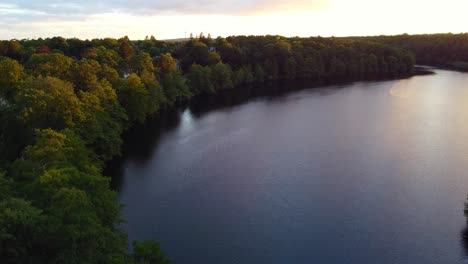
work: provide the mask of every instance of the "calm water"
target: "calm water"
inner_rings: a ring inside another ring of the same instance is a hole
[[[124,208],[125,227],[131,240],[157,239],[174,264],[197,263],[211,264],[226,263],[389,263],[468,263],[468,239],[464,239],[466,223],[462,210],[468,187],[468,74],[438,70],[436,75],[415,77],[407,80],[356,83],[347,85],[316,88],[272,96],[261,96],[242,103],[239,98],[224,102],[224,107],[207,107],[207,101],[150,121],[147,125],[137,128],[130,137],[116,182]]]

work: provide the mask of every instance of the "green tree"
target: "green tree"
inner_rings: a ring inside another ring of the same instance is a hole
[[[289,57],[284,63],[283,69],[285,77],[289,79],[294,79],[296,78],[297,68],[297,64],[296,60],[292,57]]]
[[[218,50],[220,54],[222,61],[230,65],[235,69],[239,68],[242,64],[242,59],[243,57],[240,49],[227,41],[223,39],[220,44]]]
[[[134,72],[139,75],[143,82],[143,83],[147,83],[151,82],[155,80],[155,74],[154,76],[155,68],[152,62],[152,59],[149,54],[144,52],[141,52],[137,55],[132,57],[130,64],[131,71]]]
[[[42,210],[34,207],[31,203],[21,199],[11,198],[0,200],[0,254],[4,263],[41,263],[47,256],[42,254],[47,252],[41,252],[46,246],[43,242],[45,231],[46,217],[42,214]]]
[[[32,75],[37,76],[50,77],[54,77],[59,78],[63,80],[71,80],[71,68],[73,61],[72,59],[62,54],[56,53],[50,54],[33,54],[25,64],[25,68],[31,71]]]
[[[0,98],[2,97],[6,99],[11,100],[16,92],[21,81],[23,77],[23,67],[16,61],[8,58],[0,59]]]
[[[170,264],[171,262],[166,258],[164,254],[161,250],[159,244],[154,241],[151,240],[147,241],[142,241],[144,242],[134,241],[133,244],[133,250],[134,248],[133,258],[136,264]]]
[[[133,122],[144,122],[148,113],[149,93],[139,76],[135,74],[130,74],[126,80],[117,89],[119,101],[126,111],[130,121]]]
[[[266,74],[263,69],[261,65],[260,64],[256,64],[254,67],[254,81],[259,82],[264,82],[266,78]]]
[[[123,244],[124,240],[122,236],[100,222],[94,206],[86,192],[75,188],[62,188],[52,197],[51,206],[49,209],[50,215],[48,221],[48,234],[52,235],[56,240],[54,245],[57,249],[55,258],[57,263],[124,263],[125,257],[123,253]]]
[[[210,67],[204,67],[200,65],[194,64],[190,69],[188,75],[187,73],[188,85],[192,93],[192,94],[209,93],[214,93],[215,89],[212,80],[212,71]]]
[[[221,56],[216,52],[209,52],[207,62],[208,65],[213,65],[217,64],[221,62]]]
[[[148,90],[148,113],[151,114],[158,112],[161,107],[165,104],[166,104],[167,100],[165,96],[164,91],[162,87],[159,82],[155,81],[146,85],[146,89]]]
[[[98,76],[99,79],[104,79],[108,81],[113,85],[115,85],[120,81],[120,77],[116,69],[111,67],[106,64],[102,64],[102,68]]]
[[[212,80],[215,90],[226,89],[234,88],[233,87],[234,85],[232,79],[233,73],[231,68],[228,64],[219,63],[218,64],[211,66],[212,74]]]
[[[189,98],[191,95],[190,91],[187,85],[186,78],[177,71],[172,73],[166,74],[163,78],[161,82],[166,100],[169,105],[173,105],[179,100],[183,100]]]
[[[100,74],[101,69],[101,65],[97,61],[89,59],[83,59],[77,63],[74,63],[71,68],[72,76],[73,83],[78,90],[90,91],[94,89],[97,84],[98,86],[98,74]]]
[[[333,57],[330,61],[329,69],[328,71],[328,75],[331,77],[335,77],[344,78],[346,75],[346,64],[340,59],[336,57]]]
[[[6,177],[5,172],[1,171],[0,172],[0,201],[2,201],[10,198],[13,196],[13,192],[12,188],[13,182],[11,179]]]
[[[233,73],[233,78],[232,76],[234,86],[238,86],[242,84],[251,83],[254,81],[254,77],[250,67],[243,66],[238,70]]]
[[[128,37],[124,37],[124,38],[119,39],[120,46],[119,47],[119,53],[122,58],[127,61],[133,56],[134,52],[132,45]]]
[[[108,160],[120,153],[120,147],[122,143],[121,135],[124,127],[127,124],[128,118],[124,110],[118,102],[117,95],[115,91],[107,81],[103,80],[95,86],[93,90],[88,92],[80,91],[79,97],[82,107],[84,118],[77,127],[77,131],[86,143],[91,147],[101,160]]]
[[[49,129],[37,131],[37,139],[35,144],[26,148],[23,158],[16,161],[12,168],[16,181],[22,183],[20,192],[46,213],[47,219],[43,239],[48,242],[45,254],[49,263],[123,263],[125,256],[125,236],[114,226],[119,220],[120,207],[116,202],[116,194],[109,189],[109,179],[102,177],[100,168],[96,164],[94,155],[89,151],[81,140],[70,130],[59,132]],[[40,253],[29,252],[28,256]]]
[[[20,62],[24,54],[24,49],[21,43],[17,40],[12,40],[7,42],[7,47],[8,45],[6,56],[10,58],[14,59]]]
[[[81,110],[81,104],[78,98],[75,94],[72,84],[53,77],[41,77],[27,79],[20,89],[17,98],[18,104],[22,106],[22,110],[21,114],[24,121],[29,127],[38,128],[49,128],[62,129],[66,127],[73,127],[84,118],[83,112]]]
[[[376,76],[379,72],[378,59],[376,55],[374,54],[370,54],[368,58],[367,73],[371,75],[372,76]]]
[[[275,80],[279,78],[279,67],[277,62],[276,59],[272,58],[270,58],[266,60],[265,65],[265,69],[266,75],[269,80]]]
[[[158,60],[158,64],[157,64],[159,72],[163,75],[175,72],[177,71],[177,61],[171,56],[172,55],[167,53],[165,54],[161,54],[161,55]]]
[[[204,43],[200,41],[194,40],[196,41],[191,42],[189,47],[188,52],[181,60],[181,65],[183,70],[185,71],[189,69],[192,64],[198,64],[203,66],[207,66],[208,65],[209,57],[209,53],[208,46]]]
[[[400,65],[398,60],[399,59],[393,56],[388,56],[386,59],[387,63],[388,61],[388,66],[389,74],[393,77],[394,77],[398,76],[399,72]]]

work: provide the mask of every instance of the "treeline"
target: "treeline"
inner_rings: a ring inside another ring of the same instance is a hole
[[[357,40],[362,40],[380,43],[409,50],[415,54],[417,64],[421,64],[442,67],[455,68],[461,70],[468,71],[468,33],[460,34],[436,34],[410,35],[406,34],[393,36],[382,36],[370,37],[354,38]]]
[[[109,189],[109,178],[102,176],[104,163],[120,153],[122,132],[136,122],[144,122],[147,116],[186,100],[195,95],[216,92],[223,89],[240,89],[246,84],[298,78],[315,79],[345,80],[376,78],[394,78],[411,74],[414,60],[411,54],[401,49],[359,40],[330,38],[286,38],[277,36],[212,38],[202,36],[186,42],[176,43],[164,42],[151,38],[140,41],[131,41],[127,38],[86,40],[55,38],[48,39],[0,41],[0,252],[2,263],[168,263],[156,242],[134,242],[134,252],[130,254],[127,248],[127,236],[117,227],[120,222],[120,206],[116,201],[116,193]]]
[[[218,89],[227,88],[247,83],[271,81],[281,79],[296,79],[300,78],[311,79],[353,80],[383,78],[392,78],[406,76],[412,73],[414,61],[412,54],[402,49],[393,48],[386,45],[370,43],[366,41],[355,41],[351,39],[325,38],[288,38],[277,36],[264,36],[259,37],[245,36],[212,39],[201,36],[177,47],[172,55],[179,60],[181,70],[186,74],[190,85],[196,93],[201,89],[208,92]]]

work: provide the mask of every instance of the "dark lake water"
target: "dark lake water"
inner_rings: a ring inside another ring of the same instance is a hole
[[[467,225],[463,212],[463,204],[468,192],[468,74],[437,69],[435,75],[414,77],[410,79],[378,82],[360,82],[344,85],[329,86],[253,98],[244,102],[240,95],[212,106],[208,100],[148,121],[146,125],[138,127],[130,134],[120,166],[114,165],[115,185],[120,194],[120,202],[125,204],[123,214],[130,240],[154,239],[159,241],[164,251],[174,264],[197,263],[209,264],[238,263],[358,263],[398,264],[403,263],[468,263],[468,239],[464,239]]]

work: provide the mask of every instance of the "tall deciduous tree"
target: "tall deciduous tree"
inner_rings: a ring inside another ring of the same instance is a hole
[[[215,89],[212,80],[212,71],[210,67],[204,67],[195,63],[190,69],[188,75],[187,73],[188,84],[192,93],[194,94],[207,93],[214,93]]]
[[[68,127],[73,127],[84,118],[80,102],[74,91],[72,84],[53,77],[40,77],[38,78],[29,78],[20,88],[17,98],[18,103],[23,109],[21,114],[24,121],[29,127],[38,128],[49,128],[62,129]]]
[[[8,100],[12,99],[13,95],[17,92],[18,86],[23,77],[23,67],[16,61],[8,58],[0,59],[0,98],[2,97]]]
[[[119,49],[119,53],[120,55],[123,59],[128,61],[132,56],[134,52],[133,48],[129,39],[127,38],[129,37],[125,37],[119,40],[120,44]]]

